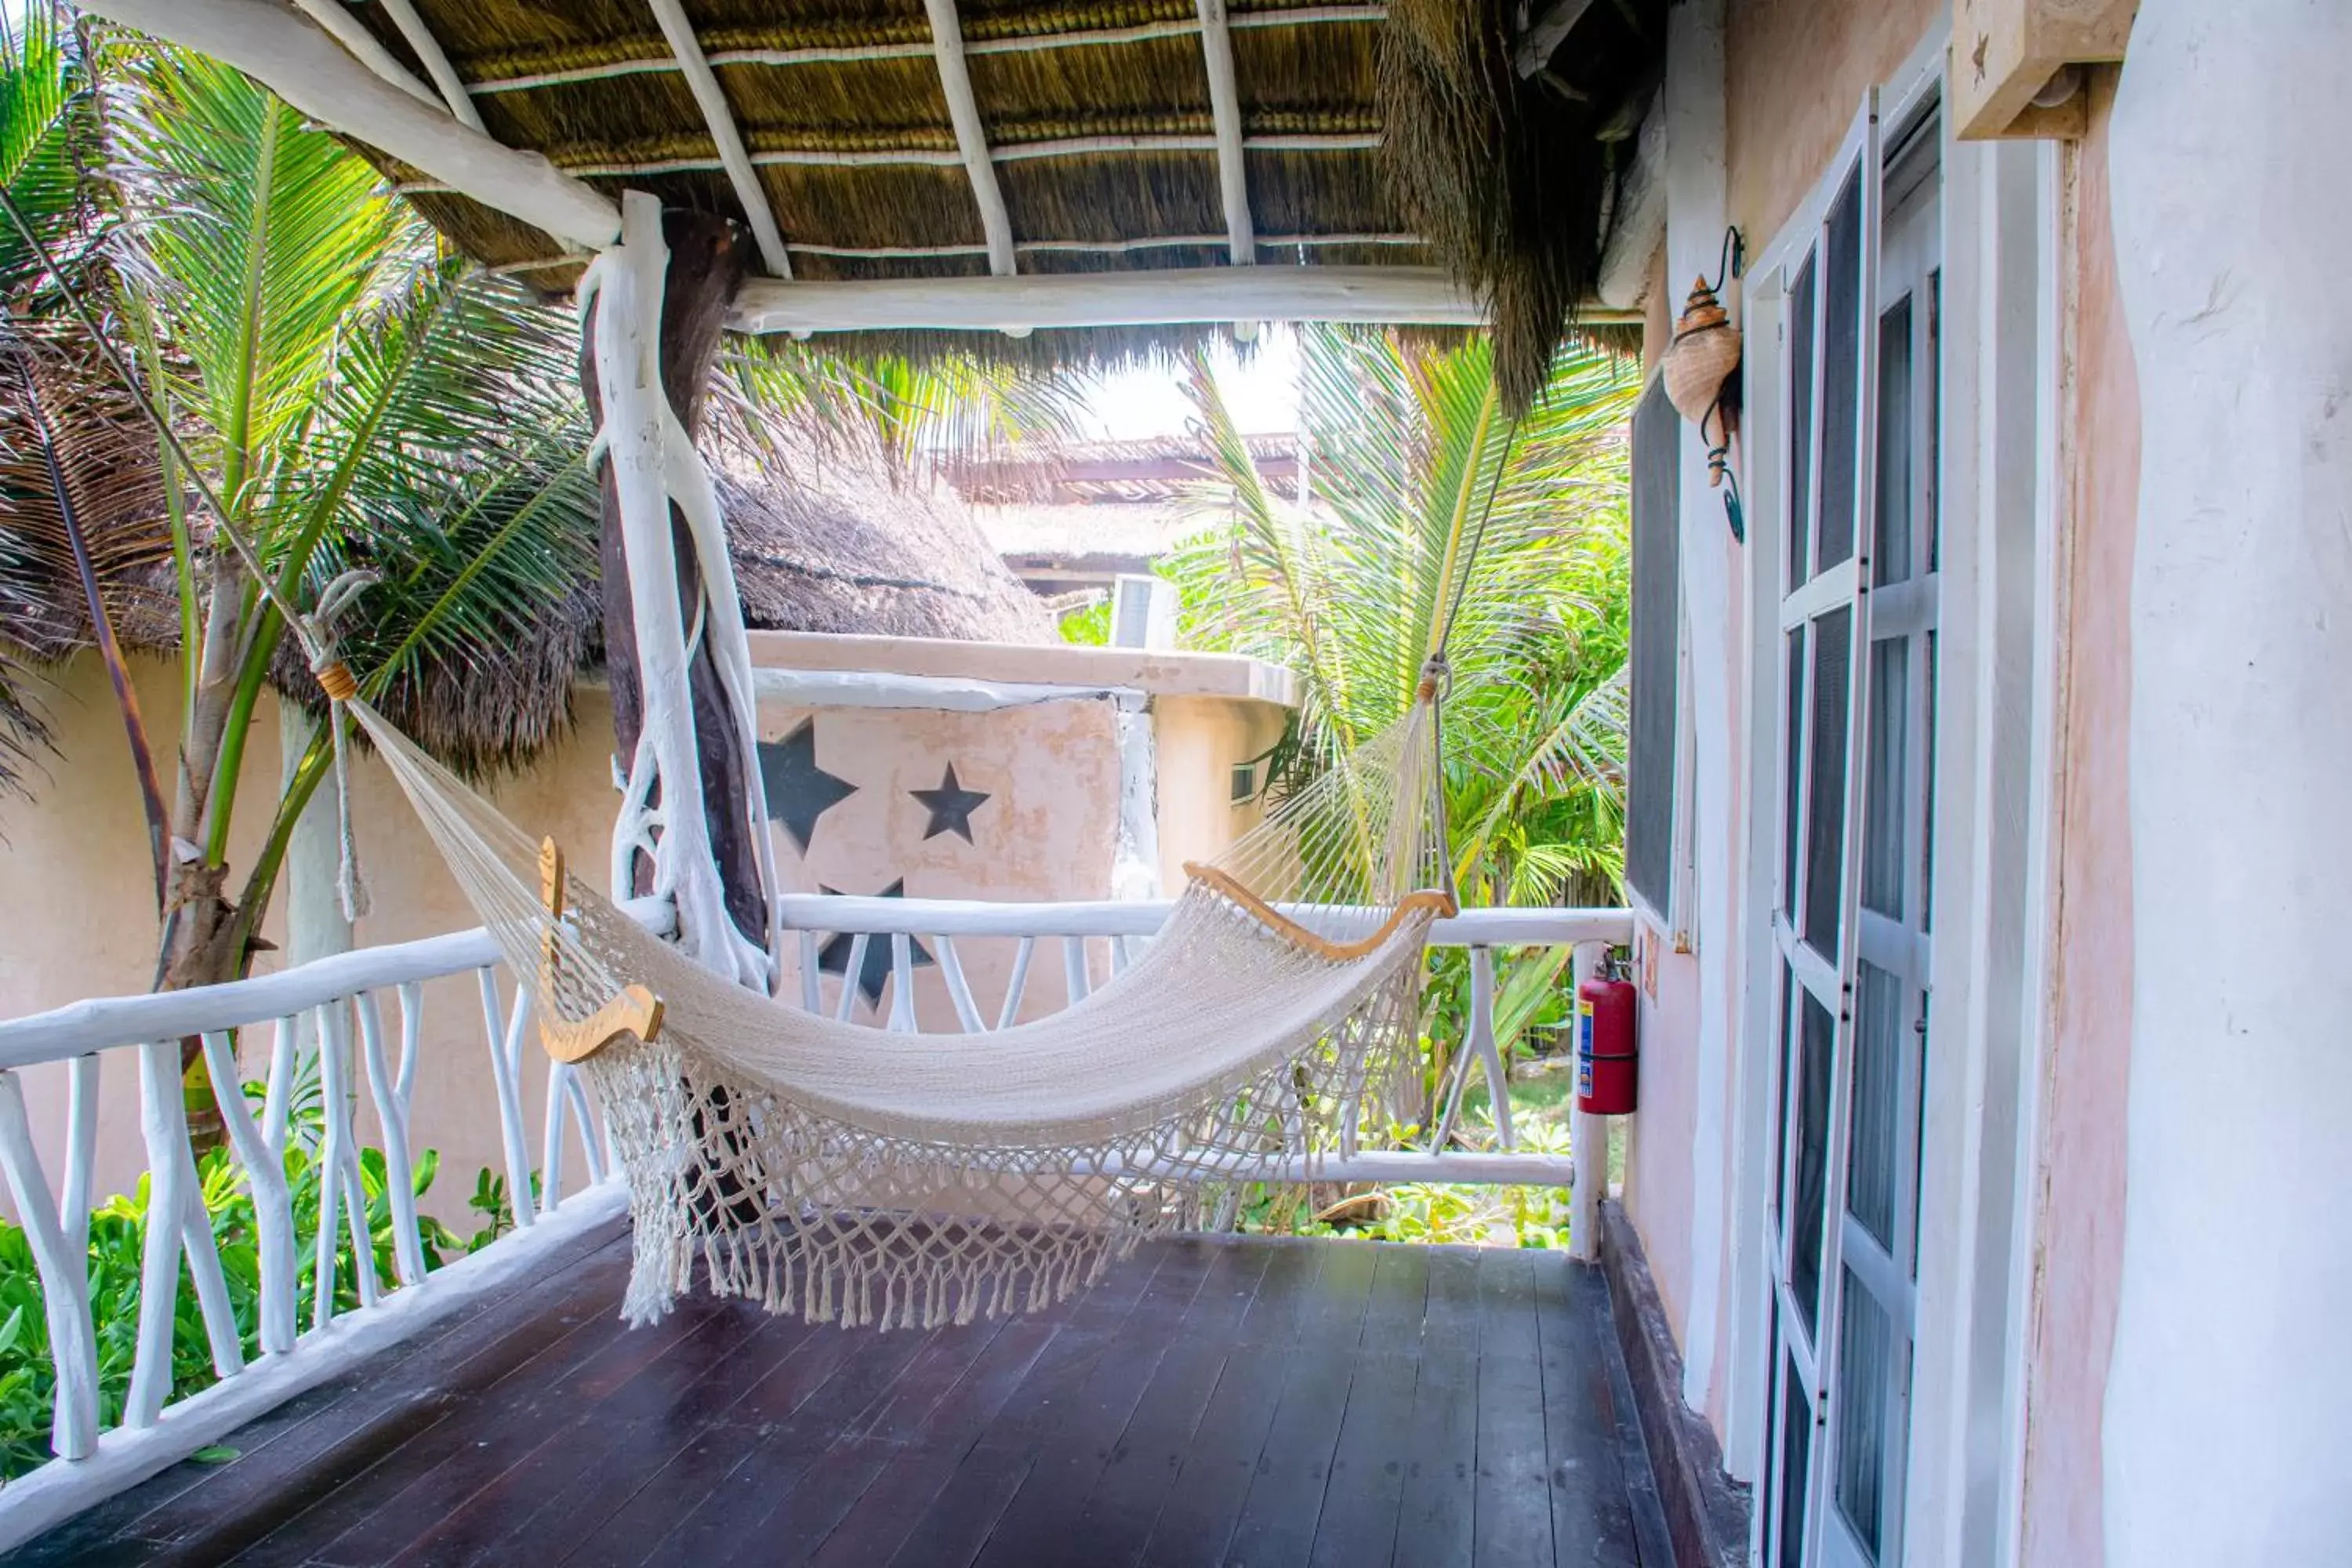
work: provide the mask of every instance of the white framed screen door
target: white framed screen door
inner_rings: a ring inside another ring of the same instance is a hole
[[[1764,1544],[1773,1568],[1899,1563],[1916,1284],[1920,1110],[1928,997],[1937,611],[1940,237],[1935,113],[1884,140],[1874,96],[1862,109],[1826,181],[1815,225],[1780,265],[1785,340],[1774,429],[1780,433],[1779,752],[1780,839],[1772,921],[1777,993],[1775,1185],[1767,1228],[1773,1271]]]

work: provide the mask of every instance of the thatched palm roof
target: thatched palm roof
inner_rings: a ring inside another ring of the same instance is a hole
[[[877,454],[803,451],[794,462],[762,472],[730,456],[719,475],[746,623],[755,629],[856,633],[1003,642],[1051,641],[1055,634],[1043,605],[1003,567],[953,491],[893,477]],[[377,701],[394,722],[437,754],[472,772],[523,763],[569,726],[573,680],[603,659],[601,603],[596,584],[583,580],[559,614],[541,617],[528,635],[502,647],[495,667],[429,665],[418,680],[395,682]],[[0,439],[0,651],[14,647],[42,662],[59,660],[93,645],[85,602],[62,551],[47,546],[57,521],[20,451]],[[86,493],[115,499],[89,516],[107,574],[103,593],[120,639],[128,649],[169,655],[179,643],[168,556],[168,525],[149,445],[144,468]],[[272,670],[273,683],[288,697],[315,706],[319,687],[289,639]]]
[[[648,189],[669,205],[775,224],[800,280],[983,277],[992,265],[982,183],[1000,190],[1017,271],[1035,274],[1258,264],[1441,264],[1492,301],[1510,374],[1530,394],[1591,282],[1623,151],[1657,80],[1667,0],[1414,0],[1315,5],[1301,0],[1127,0],[1102,5],[1034,0],[958,0],[950,6],[987,158],[968,168],[925,0],[683,0],[684,15],[717,79],[767,210],[751,215],[723,168],[722,145],[645,0],[414,0],[434,54],[428,61],[380,5],[352,11],[420,79],[454,70],[488,133],[509,147],[535,151],[602,190]],[[550,237],[378,156],[442,231],[471,255],[562,290],[579,268]],[[950,342],[961,350],[1055,361],[1097,358],[1198,337],[1201,328],[892,335],[894,348]],[[1214,36],[1229,41],[1253,255],[1229,255],[1233,214],[1221,174]],[[1547,40],[1541,70],[1525,60],[1530,35]],[[1204,34],[1204,9],[1229,18]]]

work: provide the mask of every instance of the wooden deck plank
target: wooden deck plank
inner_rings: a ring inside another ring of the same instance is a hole
[[[1286,1369],[1326,1249],[1293,1244],[1273,1246],[1265,1274],[1234,1338],[1234,1347],[1139,1560],[1146,1563],[1186,1566],[1219,1562],[1244,1500],[1277,1406]]]
[[[1348,1244],[1325,1252],[1312,1308],[1306,1315],[1285,1375],[1283,1391],[1223,1556],[1243,1563],[1300,1563],[1308,1557],[1325,1500],[1331,1467],[1358,1361],[1364,1319],[1378,1264],[1378,1251],[1371,1245]]]
[[[1556,1560],[1549,1484],[1543,1383],[1540,1370],[1534,1259],[1524,1251],[1497,1249],[1482,1253],[1478,1259],[1478,1366],[1473,1562],[1481,1568],[1512,1568]]]
[[[994,1526],[976,1562],[991,1568],[1024,1568],[1087,1559],[1087,1547],[1069,1529],[1070,1514],[1097,1483],[1114,1446],[1130,1424],[1154,1373],[1213,1266],[1213,1250],[1195,1242],[1171,1245],[1150,1285],[1122,1324],[1119,1352],[1099,1357],[1091,1375],[1055,1420],[1055,1430]]]
[[[572,1258],[499,1307],[378,1361],[329,1397],[300,1402],[229,1438],[245,1457],[206,1474],[163,1477],[10,1558],[10,1568],[66,1563],[298,1563],[327,1568],[562,1562],[572,1568],[703,1562],[970,1568],[1244,1563],[1252,1568],[1559,1562],[1622,1568],[1658,1558],[1656,1498],[1628,1400],[1607,1293],[1592,1272],[1553,1256],[1326,1240],[1198,1238],[1150,1243],[1081,1297],[1038,1314],[925,1332],[851,1331],[770,1317],[751,1303],[689,1297],[662,1326],[630,1331],[616,1318],[626,1265],[625,1237]]]
[[[1221,1247],[1178,1333],[1162,1358],[1128,1429],[1121,1434],[1068,1534],[1073,1541],[1088,1543],[1102,1564],[1128,1560],[1139,1553],[1193,1443],[1224,1367],[1231,1337],[1246,1314],[1267,1268],[1269,1248],[1228,1246]]]
[[[1472,1555],[1477,1429],[1478,1345],[1476,1338],[1477,1267],[1475,1255],[1449,1249],[1431,1255],[1427,1292],[1427,1315],[1411,1425],[1400,1437],[1402,1476],[1393,1559],[1399,1564],[1466,1563]]]
[[[1354,1374],[1308,1563],[1333,1568],[1372,1568],[1391,1561],[1404,1480],[1398,1443],[1412,1420],[1427,1305],[1430,1254],[1426,1248],[1405,1246],[1381,1247]]]

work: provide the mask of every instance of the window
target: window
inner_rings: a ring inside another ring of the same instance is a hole
[[[1680,631],[1679,559],[1681,425],[1660,381],[1654,381],[1636,409],[1633,427],[1631,646],[1625,879],[1630,893],[1664,924],[1675,919],[1671,893],[1676,848],[1675,818],[1678,738],[1681,726],[1678,687]]]

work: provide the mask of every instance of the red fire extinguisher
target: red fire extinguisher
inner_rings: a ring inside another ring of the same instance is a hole
[[[1577,1078],[1578,1110],[1593,1114],[1628,1114],[1636,1109],[1637,1063],[1634,985],[1621,973],[1604,971],[1583,982],[1578,989]]]

